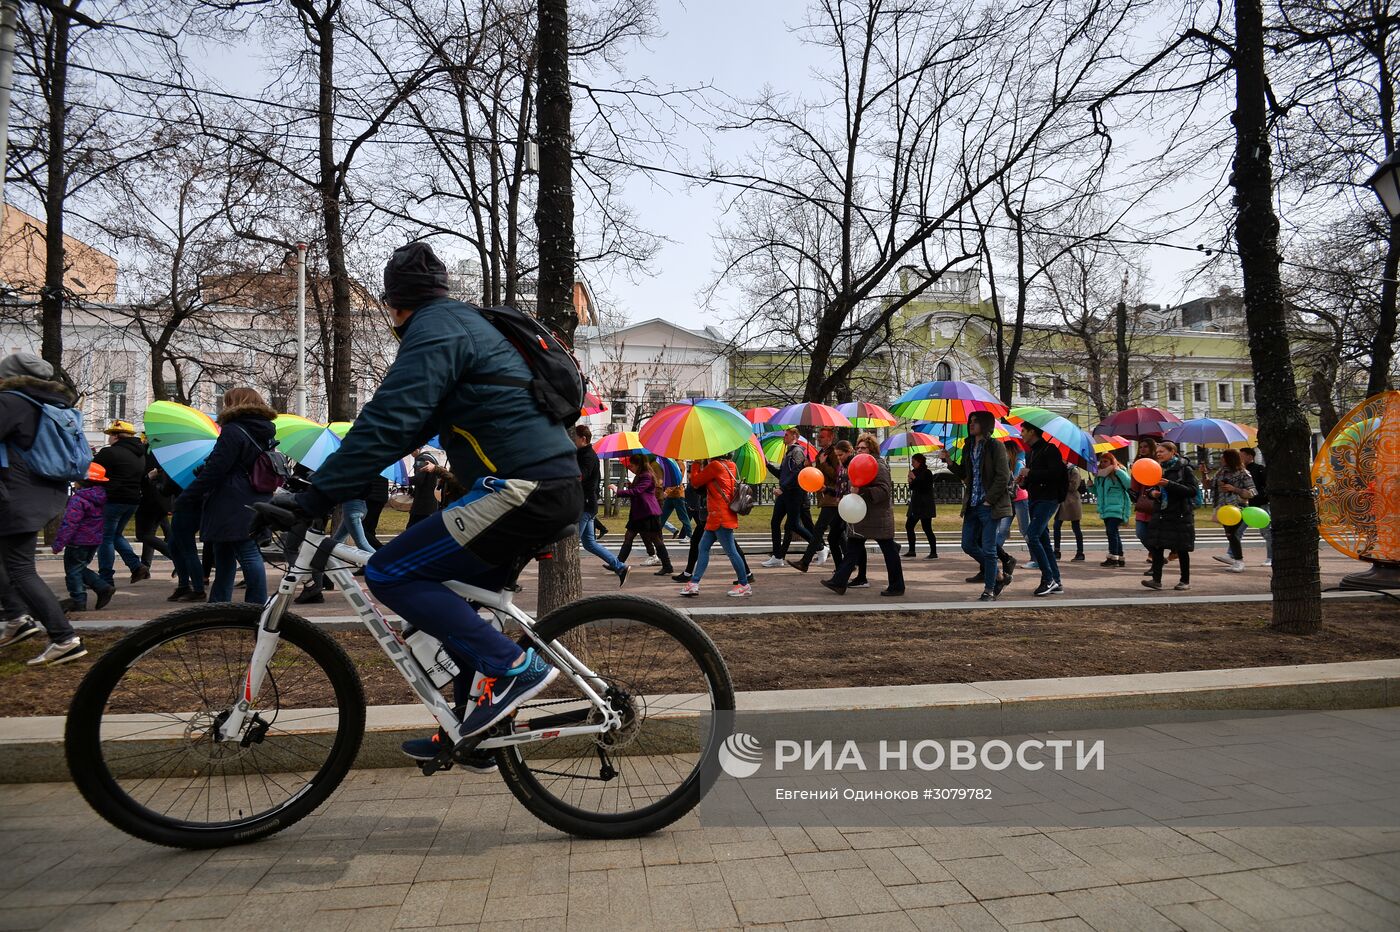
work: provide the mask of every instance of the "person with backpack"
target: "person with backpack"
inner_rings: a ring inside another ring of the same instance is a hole
[[[1128,471],[1111,452],[1106,451],[1099,454],[1093,483],[1098,512],[1104,524],[1108,546],[1108,554],[1101,567],[1122,567],[1126,565],[1120,527],[1134,514],[1134,503],[1130,493],[1131,479]]]
[[[747,565],[737,548],[735,536],[739,518],[732,506],[740,485],[738,471],[730,453],[717,458],[692,462],[690,473],[691,484],[706,491],[707,513],[704,532],[700,537],[694,570],[679,594],[684,597],[697,597],[700,593],[700,584],[707,569],[712,545],[718,540],[729,558],[737,579],[726,595],[737,598],[750,597],[752,592]]]
[[[396,250],[384,269],[382,299],[400,343],[397,357],[338,450],[316,471],[309,490],[279,499],[277,503],[309,516],[322,516],[336,504],[352,497],[372,475],[438,434],[454,475],[468,491],[386,543],[368,562],[364,576],[374,597],[413,625],[441,641],[461,671],[454,686],[456,704],[463,709],[462,731],[467,737],[485,731],[549,685],[559,672],[535,652],[501,633],[446,585],[447,580],[498,589],[517,563],[574,534],[584,501],[575,445],[568,436],[583,403],[583,379],[576,362],[557,336],[527,314],[508,308],[479,308],[450,298],[447,268],[426,243],[414,242]],[[415,760],[433,760],[444,750],[439,733],[404,743],[403,752]],[[496,769],[492,753],[471,755],[465,766],[478,772]],[[477,672],[492,682],[492,689],[472,698],[471,686]]]
[[[1156,486],[1148,488],[1145,497],[1151,502],[1154,509],[1145,533],[1145,540],[1153,563],[1142,585],[1158,591],[1163,587],[1162,574],[1168,551],[1176,555],[1180,570],[1179,581],[1174,588],[1179,591],[1190,590],[1190,554],[1194,549],[1194,512],[1200,484],[1187,461],[1179,455],[1174,441],[1161,440],[1156,443],[1155,458],[1162,465],[1163,477]]]
[[[66,586],[70,598],[63,606],[66,612],[85,612],[87,608],[87,590],[92,589],[96,596],[95,607],[99,611],[111,600],[116,587],[106,583],[88,567],[103,539],[106,473],[99,463],[91,463],[85,480],[78,482],[78,489],[70,496],[52,546],[53,554],[63,554]]]
[[[104,512],[104,537],[98,552],[98,574],[106,584],[114,584],[115,557],[120,556],[130,573],[130,582],[134,584],[150,577],[149,568],[139,557],[125,537],[125,529],[135,515],[141,502],[148,459],[147,446],[137,437],[134,425],[124,420],[113,420],[104,431],[109,443],[92,458],[104,467],[108,476],[107,502]]]
[[[85,476],[92,455],[81,430],[81,415],[72,407],[78,396],[47,361],[30,352],[19,352],[0,359],[0,561],[9,580],[5,604],[8,620],[0,634],[0,647],[12,645],[46,630],[51,643],[27,664],[33,666],[70,662],[88,653],[60,607],[59,600],[39,576],[36,565],[37,534],[64,510],[69,482]],[[14,609],[22,603],[28,611],[14,618]]]
[[[246,584],[244,602],[263,603],[267,597],[265,566],[258,546],[252,535],[252,504],[271,500],[271,490],[254,476],[266,468],[258,461],[275,450],[275,413],[254,387],[238,386],[225,392],[218,420],[221,429],[219,437],[198,474],[176,502],[176,512],[202,502],[201,538],[214,547],[214,578],[209,591],[209,602],[232,601],[237,566],[242,570]]]

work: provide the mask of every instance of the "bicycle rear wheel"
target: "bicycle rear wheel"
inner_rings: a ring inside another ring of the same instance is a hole
[[[268,675],[241,734],[232,740],[214,741],[215,727],[240,698],[257,636],[261,605],[201,605],[165,615],[127,635],[98,660],[81,683],[70,706],[65,738],[68,766],[78,788],[96,811],[116,827],[152,843],[189,848],[219,847],[256,840],[290,826],[320,805],[344,778],[357,753],[364,732],[365,698],[354,666],[336,640],[298,616],[282,616],[279,645],[268,664]]]
[[[734,706],[734,693],[727,669],[714,643],[694,621],[656,600],[633,596],[602,596],[577,601],[547,616],[536,628],[541,641],[559,643],[607,683],[606,698],[622,715],[622,726],[606,733],[505,747],[495,752],[502,776],[521,804],[549,825],[574,835],[603,838],[633,837],[659,830],[692,810],[706,792],[705,775],[716,771],[701,764],[714,758]],[[515,728],[549,728],[599,720],[577,686],[561,674],[546,691],[520,707]]]

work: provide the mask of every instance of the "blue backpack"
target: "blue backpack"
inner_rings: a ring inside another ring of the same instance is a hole
[[[21,392],[12,390],[5,392],[23,398],[39,408],[40,414],[33,443],[28,449],[20,450],[23,460],[34,475],[57,482],[71,482],[85,478],[92,459],[91,450],[81,428],[81,416],[77,410],[41,402]],[[0,445],[0,468],[9,468],[10,444]]]

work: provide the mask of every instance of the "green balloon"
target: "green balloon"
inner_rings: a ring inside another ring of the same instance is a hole
[[[1254,506],[1243,508],[1242,515],[1243,522],[1249,527],[1257,529],[1261,529],[1266,527],[1270,524],[1271,518],[1270,513],[1262,508]]]

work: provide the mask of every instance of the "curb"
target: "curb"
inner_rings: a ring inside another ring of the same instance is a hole
[[[1087,712],[1111,710],[1301,710],[1328,711],[1400,706],[1400,658],[1321,664],[1144,674],[899,686],[739,692],[737,699],[739,712],[781,712],[914,709],[977,711],[1008,727],[1032,714],[1042,723],[1062,715],[1066,721]],[[64,716],[0,718],[0,784],[69,780],[63,749]],[[355,763],[356,768],[404,767],[407,763],[397,748],[402,741],[436,727],[427,710],[417,705],[369,706],[364,741]]]

